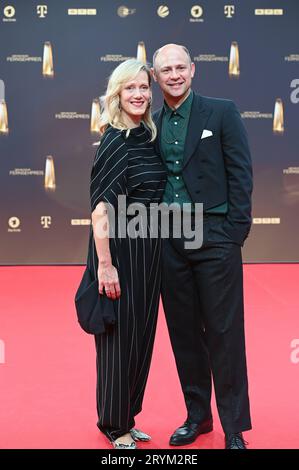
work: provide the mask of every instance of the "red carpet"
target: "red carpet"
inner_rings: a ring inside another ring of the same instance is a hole
[[[0,448],[111,448],[96,428],[95,393],[95,359],[93,338],[81,331],[76,321],[73,303],[73,296],[81,275],[83,267],[0,267],[0,423]],[[248,360],[253,430],[244,434],[251,448],[299,448],[299,307],[299,265],[246,265],[245,269],[245,294]],[[153,362],[145,399],[143,412],[138,416],[137,425],[153,437],[150,444],[140,444],[142,448],[163,449],[168,448],[168,439],[173,430],[185,420],[184,406],[164,320],[163,312],[161,308]],[[214,405],[215,429],[212,433],[201,437],[187,448],[223,448],[223,435]]]

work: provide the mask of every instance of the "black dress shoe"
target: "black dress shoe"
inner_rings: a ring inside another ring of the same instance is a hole
[[[200,434],[204,434],[213,431],[213,423],[212,418],[199,424],[197,423],[191,423],[187,421],[173,433],[169,441],[170,445],[176,446],[180,446],[189,444],[193,443]]]
[[[242,433],[234,433],[230,434],[226,434],[225,437],[225,449],[246,449],[246,445],[247,443],[244,439],[242,435]]]

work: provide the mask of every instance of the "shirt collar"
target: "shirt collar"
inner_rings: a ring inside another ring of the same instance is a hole
[[[192,90],[188,96],[182,104],[176,109],[175,110],[169,107],[165,100],[164,103],[164,110],[165,116],[168,120],[175,114],[183,118],[185,118],[189,116],[191,109],[194,94]]]

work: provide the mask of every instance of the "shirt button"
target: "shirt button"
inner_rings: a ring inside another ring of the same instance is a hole
[[[175,197],[178,198],[180,196],[177,194],[175,194]]]
[[[178,143],[178,141],[173,142],[177,145]]]
[[[179,161],[174,162],[177,164],[179,164]]]
[[[179,180],[179,176],[176,176],[176,179]]]
[[[175,120],[174,125],[177,125],[177,122]]]

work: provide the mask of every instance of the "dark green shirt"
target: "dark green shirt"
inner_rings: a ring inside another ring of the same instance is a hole
[[[189,95],[181,105],[176,109],[170,108],[164,101],[164,112],[162,121],[161,142],[162,155],[167,167],[167,181],[163,199],[167,204],[178,203],[181,207],[183,203],[190,203],[193,205],[182,175],[182,171],[185,143],[193,98],[193,91]],[[227,203],[208,210],[207,212],[212,213],[227,213]]]

